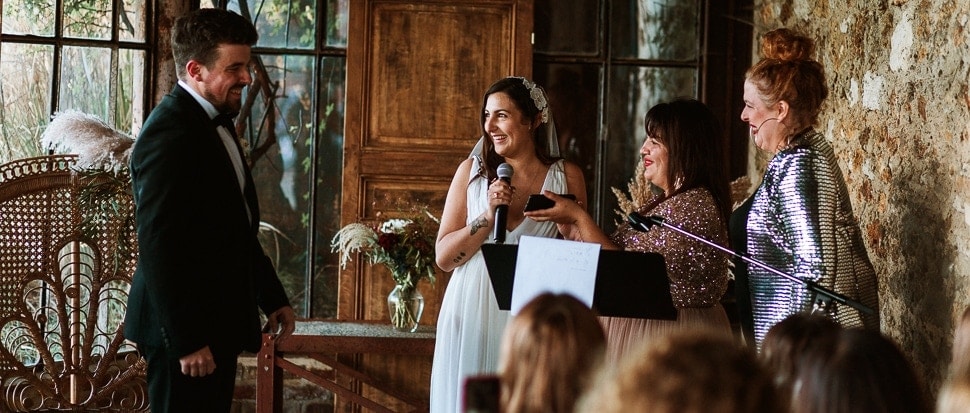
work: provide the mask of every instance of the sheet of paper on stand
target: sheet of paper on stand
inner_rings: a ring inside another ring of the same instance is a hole
[[[588,306],[592,307],[596,281],[597,266],[601,247],[599,244],[570,241],[541,237],[524,236],[520,238],[516,262],[515,279],[513,286],[511,311],[513,315],[530,300],[543,292],[566,293],[573,295]]]

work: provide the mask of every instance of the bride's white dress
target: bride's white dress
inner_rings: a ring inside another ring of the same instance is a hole
[[[431,376],[430,413],[457,413],[462,411],[462,398],[464,379],[469,376],[497,373],[500,343],[510,312],[499,310],[494,295],[480,249],[462,265],[455,269],[447,286],[438,318],[435,349]],[[507,233],[505,244],[517,244],[520,236],[554,237],[558,233],[555,224],[550,222],[537,222],[527,218],[513,230]],[[488,183],[486,179],[478,178],[469,183],[467,194],[468,224],[488,209],[487,193]],[[567,192],[566,176],[562,159],[550,167],[543,184],[543,189],[559,193]],[[476,162],[470,170],[477,171],[479,166]]]

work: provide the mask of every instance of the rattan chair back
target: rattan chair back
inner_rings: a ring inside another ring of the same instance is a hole
[[[75,171],[76,155],[52,155],[18,160],[0,166],[0,393],[0,411],[74,410],[147,411],[145,364],[133,345],[123,339],[121,330],[130,283],[137,259],[137,253],[130,185],[125,172]]]

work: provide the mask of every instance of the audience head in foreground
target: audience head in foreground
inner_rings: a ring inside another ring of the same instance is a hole
[[[962,377],[948,379],[941,390],[938,399],[936,413],[963,413],[970,412],[970,379]]]
[[[966,307],[954,330],[954,336],[951,360],[948,377],[941,390],[937,402],[937,413],[949,413],[970,412],[970,307]]]
[[[637,351],[629,353],[614,371],[605,371],[596,384],[582,400],[577,411],[604,413],[636,412],[649,413],[693,413],[708,412],[731,413],[782,412],[771,375],[758,361],[753,349],[743,346],[731,334],[705,329],[692,329],[675,332],[661,339],[650,342]]]
[[[842,328],[835,320],[823,314],[802,312],[793,314],[770,328],[765,336],[760,353],[760,358],[774,377],[776,384],[779,388],[781,397],[787,401],[791,396],[793,391],[793,384],[801,368],[802,356],[816,348],[828,345],[830,341],[834,339]]]
[[[952,357],[950,365],[949,374],[950,378],[962,378],[970,381],[970,307],[966,307],[958,323],[955,327],[952,351]]]
[[[796,389],[792,405],[792,413],[852,413],[863,412],[898,413],[922,413],[932,411],[920,379],[908,360],[893,341],[879,332],[860,328],[849,328],[841,331],[829,345],[820,346],[806,354],[795,385]]]
[[[501,404],[503,413],[546,412],[571,412],[578,397],[588,386],[602,362],[605,352],[605,337],[595,313],[583,303],[571,295],[544,293],[529,301],[511,321],[503,336],[499,365],[501,385]]]

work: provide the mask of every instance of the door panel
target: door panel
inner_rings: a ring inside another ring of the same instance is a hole
[[[437,217],[441,214],[446,194],[457,165],[466,157],[480,135],[480,109],[483,91],[494,81],[509,75],[531,76],[532,0],[406,1],[351,1],[347,59],[347,88],[343,171],[342,224],[394,216],[400,209],[394,204],[427,205]],[[394,283],[384,266],[372,266],[358,258],[349,263],[340,276],[338,319],[388,321],[386,298]],[[400,391],[427,396],[429,392],[431,357],[361,357],[358,361],[364,371],[373,371],[400,384]],[[435,287],[423,282],[418,286],[427,301],[420,324],[434,327],[449,275],[439,271]],[[400,408],[391,399],[387,402],[392,409]]]

